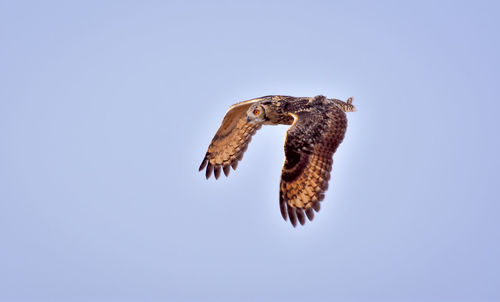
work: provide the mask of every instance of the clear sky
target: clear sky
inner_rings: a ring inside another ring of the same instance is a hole
[[[500,301],[500,165],[499,104],[500,70],[499,5],[494,1],[364,1],[199,1],[1,1],[0,14],[0,301]],[[281,219],[277,200],[286,126],[265,126],[257,133],[238,168],[226,178],[208,180],[197,169],[227,108],[235,102],[270,94],[313,96],[319,94],[342,99],[353,96],[358,112],[348,114],[349,124],[346,137],[335,155],[332,180],[321,209],[313,222],[294,229]]]

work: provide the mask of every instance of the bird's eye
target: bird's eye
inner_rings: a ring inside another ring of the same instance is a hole
[[[259,109],[254,109],[253,114],[255,115],[259,115],[260,111]]]

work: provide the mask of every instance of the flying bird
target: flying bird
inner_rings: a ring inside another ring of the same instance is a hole
[[[353,112],[356,108],[352,105],[353,97],[349,98],[346,102],[336,99],[329,99],[321,95],[313,97],[297,97],[277,95],[271,95],[245,101],[232,105],[227,112],[219,128],[211,142],[204,158],[199,168],[200,172],[206,167],[206,176],[207,180],[213,173],[218,180],[221,170],[228,177],[231,167],[235,170],[255,132],[263,125],[275,125],[279,124],[292,125],[287,131],[284,145],[285,159],[281,175],[279,202],[281,214],[285,222],[289,217],[291,224],[295,227],[298,221],[302,226],[305,222],[307,217],[311,221],[314,217],[314,211],[318,212],[328,186],[333,160],[333,155],[344,137],[347,126],[347,118],[345,112]]]

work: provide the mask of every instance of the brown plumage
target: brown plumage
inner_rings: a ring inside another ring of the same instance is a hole
[[[279,200],[281,213],[284,219],[289,218],[294,227],[298,222],[303,225],[307,219],[312,220],[314,216],[314,211],[318,212],[328,186],[333,161],[332,157],[337,148],[342,141],[347,127],[347,120],[345,112],[355,111],[351,98],[345,102],[335,99],[328,99],[321,95],[313,98],[303,97],[277,96],[267,96],[238,103],[230,107],[226,114],[220,127],[215,135],[201,164],[199,170],[206,168],[206,175],[207,179],[214,173],[215,179],[219,177],[221,169],[227,177],[231,166],[234,170],[241,159],[253,135],[262,125],[288,124],[292,126],[288,129],[284,146],[285,152],[285,160],[282,171]]]

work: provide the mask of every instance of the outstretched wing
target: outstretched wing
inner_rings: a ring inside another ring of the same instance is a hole
[[[285,143],[285,161],[282,171],[280,187],[280,208],[282,216],[286,220],[288,216],[292,224],[296,227],[297,219],[303,226],[306,216],[311,221],[314,217],[314,211],[319,211],[321,202],[328,187],[328,182],[333,161],[333,155],[339,145],[343,140],[347,125],[347,119],[345,113],[336,106],[328,106],[328,110],[320,110],[312,107],[310,111],[294,114],[295,121],[287,132]]]
[[[220,176],[221,167],[227,177],[231,166],[233,170],[237,168],[238,161],[242,159],[243,155],[247,148],[252,136],[261,126],[246,122],[246,113],[249,107],[254,103],[261,99],[254,99],[244,102],[238,103],[230,107],[225,116],[222,123],[211,142],[207,152],[199,168],[200,171],[206,167],[206,178],[208,179],[213,172],[216,179]]]

